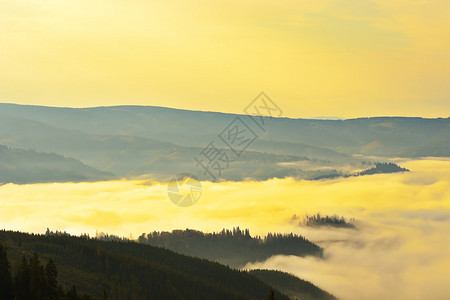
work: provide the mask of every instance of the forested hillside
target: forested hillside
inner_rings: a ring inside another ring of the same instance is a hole
[[[143,234],[138,238],[139,243],[166,248],[184,254],[216,261],[235,267],[241,267],[249,262],[262,261],[274,255],[290,255],[303,256],[310,255],[322,257],[323,249],[308,240],[302,236],[292,234],[274,234],[270,233],[264,237],[251,237],[249,230],[242,230],[238,227],[231,230],[223,230],[217,233],[204,233],[200,231],[187,229],[185,230],[174,230],[171,232],[154,232],[147,234]]]
[[[393,163],[375,163],[377,164],[373,167],[369,169],[363,171],[358,174],[359,175],[369,175],[383,173],[389,173],[402,172],[409,171],[408,169],[404,168],[403,168]]]
[[[14,274],[11,273],[11,268],[7,254],[7,245],[1,241],[0,246],[0,299],[5,300],[27,300],[34,299],[38,300],[42,299],[51,300],[57,299],[80,300],[89,300],[93,298],[86,294],[79,295],[74,284],[70,290],[66,291],[58,283],[58,270],[52,259],[49,259],[45,265],[42,264],[36,252],[28,259],[24,254]],[[104,289],[102,292],[102,299],[108,299],[108,295]]]
[[[300,279],[290,274],[283,272],[271,270],[264,270],[258,269],[249,271],[249,273],[278,289],[287,295],[292,299],[303,300],[334,300],[338,298],[319,288],[310,282]]]
[[[57,234],[39,235],[8,231],[0,231],[0,241],[4,241],[6,245],[12,273],[16,274],[24,255],[31,258],[35,251],[45,266],[51,258],[58,270],[58,280],[62,288],[69,291],[74,284],[79,293],[98,298],[102,297],[103,289],[113,299],[262,299],[266,299],[272,290],[270,286],[244,271],[235,270],[225,266],[202,259],[184,256],[167,250],[133,242],[108,242],[92,239],[87,236],[79,237]],[[275,290],[276,300],[287,300],[288,298]]]

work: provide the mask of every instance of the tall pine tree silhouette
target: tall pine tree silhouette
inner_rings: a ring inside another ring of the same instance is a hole
[[[30,287],[32,298],[30,299],[35,299],[37,300],[44,299],[45,291],[45,282],[44,269],[40,262],[40,261],[36,253],[34,253],[30,260]]]
[[[54,300],[52,299],[57,299],[58,295],[57,273],[57,269],[55,265],[52,260],[51,258],[47,263],[46,267],[45,268],[45,276],[46,298],[49,299]]]
[[[31,298],[30,287],[30,279],[31,277],[30,272],[30,268],[25,256],[22,256],[22,259],[19,265],[15,278],[14,282],[16,294],[16,299],[21,300],[29,299]]]
[[[6,245],[2,242],[0,242],[0,291],[1,299],[9,300],[12,299],[13,295],[13,288],[11,274],[10,266],[7,257],[7,250]]]
[[[275,294],[273,289],[271,289],[268,299],[269,300],[275,300]]]

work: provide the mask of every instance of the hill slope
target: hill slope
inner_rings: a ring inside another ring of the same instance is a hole
[[[287,295],[293,300],[297,299],[300,300],[334,300],[338,298],[319,288],[313,284],[307,281],[301,279],[290,274],[284,272],[269,270],[259,270],[250,270],[249,273],[254,276],[278,289]]]
[[[265,260],[274,255],[280,255],[313,256],[322,257],[323,253],[323,249],[308,240],[302,236],[291,234],[269,234],[263,238],[251,236],[249,230],[241,231],[238,227],[231,230],[223,230],[217,233],[204,233],[200,231],[187,229],[185,230],[174,230],[171,232],[153,232],[146,235],[141,235],[138,240],[141,243],[166,248],[187,255],[204,258],[239,268],[250,262],[261,261]]]
[[[102,289],[106,290],[112,299],[266,299],[272,287],[246,272],[235,270],[219,264],[196,258],[184,256],[171,251],[131,242],[105,242],[92,239],[59,235],[42,236],[8,231],[0,231],[0,240],[5,240],[8,248],[8,256],[14,271],[16,269],[23,254],[31,255],[35,251],[43,260],[52,259],[58,267],[58,277],[63,286],[68,283],[76,285],[79,292],[86,293],[95,297],[100,297]],[[276,298],[280,300],[288,300],[285,296],[276,291]]]
[[[58,182],[70,182],[90,181],[105,180],[114,178],[113,174],[106,172],[100,171],[94,168],[88,166],[73,158],[67,158],[57,154],[51,153],[42,153],[31,150],[13,149],[0,145],[0,183],[7,183],[11,182],[20,184],[31,183]]]

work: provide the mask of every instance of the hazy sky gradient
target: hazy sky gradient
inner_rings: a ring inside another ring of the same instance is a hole
[[[191,1],[45,0],[0,0],[0,102],[79,107],[124,104],[155,105],[189,109],[239,112],[263,89],[284,109],[285,116],[298,117],[332,116],[349,117],[388,115],[446,117],[450,115],[450,17],[450,0],[422,1],[363,0],[291,1]]]

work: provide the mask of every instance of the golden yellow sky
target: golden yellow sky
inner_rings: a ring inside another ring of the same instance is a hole
[[[262,90],[269,94],[283,110],[285,116],[298,117],[332,116],[349,117],[387,115],[446,117],[450,115],[450,17],[450,0],[401,0],[253,1],[212,1],[84,0],[0,0],[0,102],[77,107],[126,104],[155,105],[188,109],[239,112]]]

